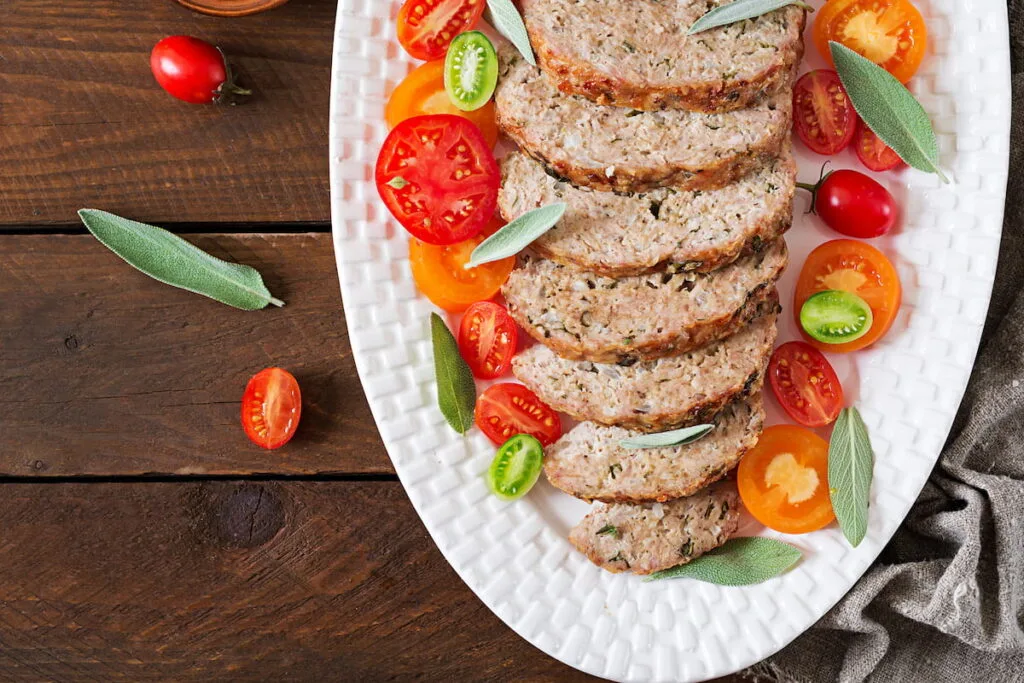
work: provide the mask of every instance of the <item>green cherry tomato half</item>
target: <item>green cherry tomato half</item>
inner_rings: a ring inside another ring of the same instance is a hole
[[[473,111],[482,107],[489,101],[496,87],[498,75],[498,58],[494,47],[486,35],[478,31],[470,31],[459,34],[452,42],[445,59],[444,78],[445,87],[451,101],[461,111]]]
[[[511,501],[519,498],[527,493],[534,485],[538,479],[542,468],[543,448],[541,444],[535,437],[525,434],[517,434],[509,439],[499,448],[487,474],[487,484],[492,493],[504,500]]]
[[[805,301],[800,312],[800,322],[803,330],[815,340],[828,344],[840,344],[853,341],[865,335],[872,327],[873,315],[870,306],[859,296],[850,292],[839,290],[826,290],[814,294]]]

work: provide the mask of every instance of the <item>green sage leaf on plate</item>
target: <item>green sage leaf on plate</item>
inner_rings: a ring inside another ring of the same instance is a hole
[[[620,445],[625,448],[638,449],[672,447],[690,444],[702,438],[715,428],[713,424],[704,424],[695,426],[658,433],[644,434],[621,440]]]
[[[721,546],[700,556],[688,563],[650,574],[647,581],[675,578],[690,578],[709,583],[727,586],[740,586],[760,583],[781,574],[796,564],[802,557],[801,551],[796,547],[774,539],[758,537],[733,538]]]
[[[484,15],[484,19],[515,46],[529,64],[538,66],[532,49],[527,31],[521,15],[511,0],[487,0],[487,6]]]
[[[829,47],[840,79],[855,109],[868,127],[905,162],[916,169],[935,174],[945,183],[950,182],[938,166],[938,147],[935,133],[927,113],[906,87],[884,69],[844,45],[830,40]]]
[[[856,408],[845,408],[840,413],[835,423],[829,445],[828,462],[828,475],[831,501],[836,518],[843,533],[852,546],[857,547],[866,535],[868,520],[869,491],[872,479],[874,456],[865,424]]]
[[[772,11],[791,5],[795,5],[807,11],[815,11],[809,5],[799,0],[735,0],[727,4],[716,7],[702,16],[688,29],[687,34],[692,35],[717,27],[724,26],[744,20],[757,17]]]
[[[161,282],[202,295],[242,310],[259,310],[269,305],[283,306],[284,302],[273,297],[265,286],[259,272],[249,266],[227,262],[213,256],[164,229],[131,220],[101,210],[81,209],[78,215],[92,235],[131,266]]]
[[[434,312],[430,318],[436,382],[439,408],[449,425],[458,433],[463,434],[470,429],[473,423],[476,389],[474,380],[470,369],[459,353],[457,342],[442,318]]]
[[[517,254],[550,229],[560,220],[566,209],[566,203],[555,203],[531,210],[510,222],[478,245],[471,254],[469,262],[463,266],[467,269],[512,256]]]

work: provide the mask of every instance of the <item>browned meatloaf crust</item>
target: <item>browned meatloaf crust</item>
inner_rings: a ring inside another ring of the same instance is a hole
[[[786,87],[795,65],[799,64],[803,51],[804,10],[791,6],[755,18],[688,36],[687,29],[707,11],[730,0],[522,0],[522,12],[542,70],[561,91],[586,97],[596,103],[643,110],[682,109],[706,112],[726,111],[750,107],[770,93]]]
[[[723,544],[736,532],[739,522],[739,495],[733,482],[722,482],[692,496],[663,503],[629,504],[597,504],[570,533],[569,541],[596,565],[611,572],[631,571],[636,574],[646,575],[686,563]]]
[[[549,406],[578,420],[650,432],[660,431],[708,421],[730,403],[759,391],[777,333],[776,322],[778,307],[777,292],[761,305],[759,318],[733,336],[678,356],[621,365],[568,360],[559,357],[542,345],[534,345],[513,358],[513,374]]]
[[[737,465],[742,455],[756,444],[761,433],[765,416],[761,393],[730,404],[713,421],[715,428],[700,440],[687,445],[662,448],[627,448],[621,445],[622,440],[635,436],[640,432],[588,422],[581,422],[545,451],[544,473],[554,486],[578,498],[608,502],[662,502],[690,495],[723,477]]]
[[[771,293],[787,262],[786,244],[782,238],[766,246],[763,251],[710,273],[680,273],[664,272],[616,279],[603,277],[527,255],[520,256],[520,267],[513,271],[502,289],[510,314],[530,335],[565,358],[607,363],[646,360],[675,355],[733,334],[756,314],[756,309]]]
[[[584,98],[561,93],[536,69],[505,45],[501,52],[501,74],[495,98],[498,123],[502,130],[526,152],[574,184],[609,191],[642,192],[661,187],[681,189],[711,189],[725,186],[777,157],[790,132],[792,104],[790,88],[783,89],[750,108],[715,115],[678,110],[647,112],[598,105]]]
[[[759,251],[761,246],[781,236],[791,225],[796,173],[791,144],[786,142],[780,157],[732,184],[716,190],[678,191],[669,187],[642,194],[609,193],[578,187],[547,173],[544,165],[519,152],[507,155],[501,165],[503,180],[498,207],[507,222],[530,210],[557,202],[567,203],[567,210],[557,225],[531,244],[538,255],[610,278],[642,274],[658,268],[704,272],[718,269],[739,257]]]

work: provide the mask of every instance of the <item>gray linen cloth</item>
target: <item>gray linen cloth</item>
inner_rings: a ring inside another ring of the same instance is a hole
[[[993,683],[1024,681],[1024,98],[1024,0],[1010,0],[1013,104],[1011,165],[1003,235],[993,297],[977,362],[957,418],[941,458],[912,511],[875,564],[840,603],[807,632],[775,656],[746,672],[750,676],[785,682],[824,681],[936,682]]]

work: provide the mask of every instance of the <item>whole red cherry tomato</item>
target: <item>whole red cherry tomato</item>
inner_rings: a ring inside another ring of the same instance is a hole
[[[797,183],[800,187],[813,193],[812,212],[816,212],[829,227],[842,234],[858,238],[873,238],[885,234],[895,225],[898,215],[898,209],[895,200],[885,187],[865,174],[851,170],[837,170],[826,175],[815,185]]]
[[[241,418],[245,433],[253,443],[267,449],[276,449],[286,444],[292,437],[297,429],[301,414],[301,395],[298,383],[292,374],[282,368],[272,367],[263,370],[252,377],[247,385],[242,399]]]
[[[210,43],[194,37],[178,35],[162,39],[152,49],[150,61],[151,69],[159,85],[172,96],[189,103],[204,104],[215,102],[220,103],[233,95],[248,95],[252,92],[239,87],[234,83],[231,70],[223,53]]]

